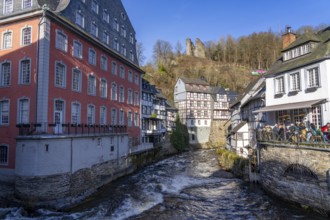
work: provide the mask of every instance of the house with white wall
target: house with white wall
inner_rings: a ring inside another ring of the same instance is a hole
[[[296,39],[296,35],[291,32],[291,28],[288,26],[287,31],[283,36],[283,47],[282,54],[269,70],[265,76],[266,86],[266,106],[254,112],[256,113],[265,112],[269,113],[268,122],[288,124],[289,123],[303,122],[308,126],[313,122],[318,128],[330,121],[329,104],[330,86],[329,88],[330,79],[329,75],[330,71],[330,27],[322,30],[316,33],[306,33]]]

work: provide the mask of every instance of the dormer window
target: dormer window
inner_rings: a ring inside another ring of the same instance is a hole
[[[305,44],[294,48],[284,52],[283,56],[283,60],[285,61],[289,60],[302,56],[311,52],[312,50],[316,45],[316,43],[314,42],[309,42]]]

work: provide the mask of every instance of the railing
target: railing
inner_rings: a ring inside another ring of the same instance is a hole
[[[316,134],[312,134],[311,132],[305,131],[304,132],[298,131],[294,132],[288,131],[285,132],[280,134],[272,131],[258,131],[256,134],[257,141],[260,142],[269,142],[278,143],[293,144],[298,145],[296,144],[309,145],[307,144],[316,145],[330,145],[330,140],[326,137],[327,135],[321,132],[320,132]]]
[[[62,124],[57,124],[51,123],[47,125],[49,129],[45,129],[48,131],[41,131],[38,128],[42,127],[42,124],[38,123],[33,123],[29,124],[17,124],[16,126],[19,130],[19,136],[44,135],[81,135],[104,134],[108,134],[127,133],[127,126],[117,125],[109,125],[89,124],[72,124],[68,123]]]

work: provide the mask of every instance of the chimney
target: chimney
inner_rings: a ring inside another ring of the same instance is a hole
[[[282,49],[285,49],[286,48],[292,43],[296,40],[296,34],[295,34],[291,32],[291,28],[292,27],[288,26],[286,28],[286,33],[282,35]]]

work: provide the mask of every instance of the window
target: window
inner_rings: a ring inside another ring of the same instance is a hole
[[[3,13],[5,14],[13,12],[13,0],[4,0]]]
[[[117,39],[116,37],[113,41],[113,49],[119,51],[119,44]]]
[[[5,62],[1,64],[1,76],[0,81],[1,85],[0,86],[10,86],[11,74],[11,63],[9,62]]]
[[[290,91],[299,91],[300,89],[300,76],[299,72],[291,74],[290,75]]]
[[[56,48],[57,48],[61,50],[66,52],[67,50],[68,43],[67,40],[67,36],[62,32],[58,30],[56,32]]]
[[[120,66],[120,76],[123,80],[125,77],[125,70],[124,66]]]
[[[32,7],[32,0],[23,0],[22,3],[22,8],[24,9]]]
[[[133,104],[133,97],[132,90],[130,89],[128,89],[128,101],[127,99],[128,104]]]
[[[122,44],[121,49],[121,54],[125,56],[126,56],[127,52],[126,53],[126,48],[124,44]]]
[[[116,62],[112,62],[112,74],[117,75],[117,63]]]
[[[307,72],[307,88],[315,88],[320,86],[319,77],[319,72],[318,67],[316,67],[314,68],[308,69]]]
[[[30,45],[32,41],[31,36],[31,27],[25,27],[27,28],[23,28],[22,31],[22,40],[21,45],[23,46]]]
[[[135,74],[135,84],[139,85],[139,78],[138,74]]]
[[[17,123],[20,124],[25,124],[29,123],[29,99],[23,98],[25,99],[20,99],[18,105],[18,118]]]
[[[103,98],[107,98],[107,83],[106,79],[101,79],[100,84],[100,96]]]
[[[119,32],[119,24],[116,18],[113,20],[113,29]]]
[[[139,105],[139,94],[140,93],[136,92],[134,94],[134,105]]]
[[[129,40],[130,43],[133,44],[134,44],[134,38],[133,33],[130,33]]]
[[[95,106],[93,105],[88,105],[87,112],[87,122],[89,125],[94,124],[95,124]]]
[[[85,28],[84,27],[84,16],[81,11],[82,10],[78,10],[76,13],[75,23],[81,27]]]
[[[92,11],[93,11],[98,14],[99,6],[97,1],[96,0],[92,0],[91,5]]]
[[[139,126],[139,116],[138,112],[135,112],[134,121],[134,126],[137,127]]]
[[[104,9],[103,12],[103,20],[107,22],[108,24],[109,22],[109,14],[107,10],[108,9]]]
[[[102,39],[104,43],[109,44],[109,35],[107,31],[104,31],[103,34],[103,38]]]
[[[97,37],[98,35],[98,27],[95,21],[94,20],[91,24],[91,33],[92,35]]]
[[[124,119],[125,115],[123,110],[121,109],[119,113],[119,125],[125,125],[125,120]]]
[[[128,126],[129,127],[133,126],[132,125],[133,120],[132,117],[132,112],[130,111],[128,111],[128,116],[127,114],[128,118],[128,122],[127,120]]]
[[[73,102],[71,106],[71,123],[74,124],[80,124],[81,107],[79,103],[77,102]]]
[[[1,100],[0,103],[0,125],[5,125],[9,124],[9,100]]]
[[[73,69],[72,74],[72,90],[77,92],[81,92],[81,86],[82,78],[82,74],[80,70],[78,69]]]
[[[88,60],[90,64],[95,65],[96,65],[96,52],[92,49],[90,47],[89,52],[89,59]]]
[[[111,98],[113,100],[117,100],[117,85],[114,83],[112,83],[111,93],[112,91]]]
[[[133,62],[135,60],[134,57],[133,51],[131,49],[130,52],[130,58]]]
[[[61,62],[56,62],[55,71],[55,86],[63,88],[67,87],[66,86],[66,66]]]
[[[285,92],[284,87],[284,77],[277,77],[279,78],[275,78],[275,94],[283,94]]]
[[[22,60],[20,63],[20,73],[19,84],[23,84],[25,85],[30,84],[31,72],[31,60],[29,59],[25,59],[27,60]]]
[[[0,165],[7,165],[8,163],[8,146],[6,145],[0,145]]]
[[[82,45],[79,41],[75,40],[73,42],[73,56],[78,58],[81,59],[82,59],[83,54],[83,50],[81,49],[83,49]]]
[[[101,106],[100,109],[100,125],[106,125],[106,107],[105,106]]]
[[[128,81],[131,82],[133,81],[133,74],[131,70],[129,70],[128,73]]]
[[[120,86],[119,91],[119,102],[124,102],[124,87],[122,86]]]
[[[100,65],[102,70],[107,71],[108,69],[108,60],[106,56],[102,55],[100,59]]]
[[[117,123],[117,111],[114,107],[111,112],[111,125],[116,125]]]
[[[12,32],[10,31],[6,31],[8,32],[3,33],[3,37],[2,46],[3,49],[7,49],[12,48]]]
[[[95,97],[96,93],[96,77],[92,75],[89,75],[88,78],[88,95],[94,95]]]
[[[125,37],[126,39],[126,30],[124,26],[122,26],[121,29],[120,33],[122,37]]]

